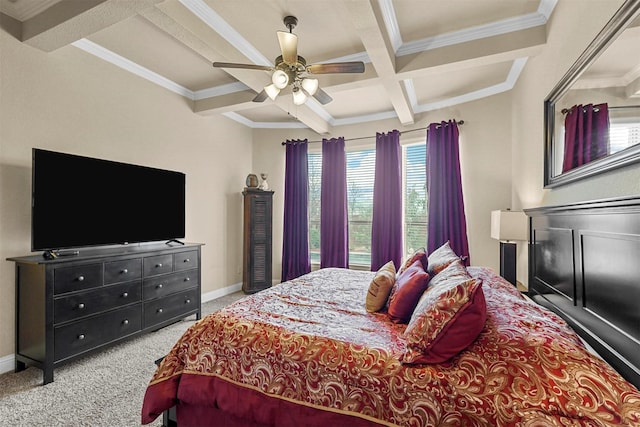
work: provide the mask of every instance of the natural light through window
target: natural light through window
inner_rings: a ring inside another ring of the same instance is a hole
[[[371,236],[373,205],[373,194],[375,163],[375,148],[347,151],[347,197],[348,211],[349,257],[350,265],[369,268],[371,260]],[[426,241],[427,211],[426,176],[426,144],[422,143],[403,146],[402,168],[403,174],[404,222],[404,255],[410,254],[417,249],[425,247]],[[309,244],[311,263],[320,263],[320,207],[322,154],[317,152],[308,154],[309,188]]]

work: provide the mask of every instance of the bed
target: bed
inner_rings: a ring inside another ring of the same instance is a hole
[[[162,361],[146,391],[142,411],[142,424],[147,424],[175,405],[179,426],[483,426],[566,425],[579,426],[640,425],[640,391],[603,360],[592,353],[562,318],[526,297],[487,267],[464,267],[459,261],[445,262],[435,254],[408,261],[391,275],[389,271],[367,272],[331,268],[319,270],[245,298],[203,319],[190,328]],[[377,299],[378,311],[369,311],[372,289]],[[429,276],[425,285],[422,280],[402,281],[411,271],[411,278]]]

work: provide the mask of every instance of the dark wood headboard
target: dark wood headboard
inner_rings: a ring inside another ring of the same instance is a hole
[[[582,338],[586,341],[626,379],[640,389],[640,196],[630,197],[539,208],[524,210],[530,217],[529,268],[529,295],[533,300],[557,313],[567,321]]]

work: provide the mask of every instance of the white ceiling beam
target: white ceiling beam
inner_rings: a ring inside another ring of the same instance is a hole
[[[96,32],[132,16],[145,9],[151,7],[162,0],[123,1],[119,0],[89,0],[79,1],[63,0],[30,19],[22,23],[21,40],[31,46],[47,52],[50,52],[87,37]]]
[[[402,124],[410,124],[414,123],[413,113],[409,99],[402,84],[396,75],[396,62],[395,53],[389,40],[381,30],[386,27],[378,20],[370,0],[346,0],[343,4],[350,15],[351,21],[359,35],[361,40],[387,94],[399,119]]]
[[[429,50],[415,54],[398,57],[396,61],[399,78],[404,79],[446,72],[509,61],[524,57],[530,57],[539,54],[546,44],[546,31],[544,26],[540,26],[510,33]]]

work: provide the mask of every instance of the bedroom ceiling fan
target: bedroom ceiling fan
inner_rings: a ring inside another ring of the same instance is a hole
[[[213,67],[224,68],[236,68],[256,70],[272,71],[272,83],[268,85],[254,98],[252,102],[262,102],[268,98],[275,100],[281,90],[288,86],[292,87],[294,104],[301,105],[305,103],[309,96],[313,96],[317,100],[324,105],[332,101],[331,97],[319,87],[319,81],[310,75],[314,74],[347,73],[364,73],[364,63],[360,61],[317,64],[307,65],[305,58],[297,54],[298,38],[292,31],[299,21],[293,16],[286,16],[283,21],[289,32],[283,31],[277,31],[277,35],[282,54],[275,59],[274,66],[266,66],[251,64],[244,64],[220,62],[213,62]]]

